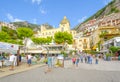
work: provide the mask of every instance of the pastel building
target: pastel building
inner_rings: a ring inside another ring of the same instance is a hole
[[[41,30],[37,32],[39,33],[35,36],[38,37],[54,37],[54,34],[57,32],[67,32],[72,34],[74,38],[75,34],[76,36],[76,31],[75,30],[71,30],[70,27],[70,23],[68,19],[67,19],[65,15],[62,21],[61,21],[58,28],[47,29],[45,26],[46,25],[41,25],[40,29],[41,27]]]
[[[89,39],[90,41],[89,37],[81,37],[77,38],[74,38],[73,44],[73,48],[76,50],[84,51],[89,50],[90,50],[90,43]]]

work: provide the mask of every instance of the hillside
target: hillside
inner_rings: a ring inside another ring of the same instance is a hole
[[[35,31],[36,31],[40,30],[40,26],[42,25],[33,24],[26,21],[22,22],[12,22],[13,25],[17,27],[28,27],[34,30]],[[45,24],[41,24],[43,25],[48,29],[54,28],[52,26],[47,23]]]
[[[120,0],[114,0],[112,1],[107,5],[98,11],[92,16],[90,17],[82,23],[82,24],[87,22],[88,21],[94,19],[98,19],[111,14],[113,13],[117,13],[120,12]],[[73,29],[77,30],[80,26],[81,24],[79,24]]]
[[[37,30],[39,29],[40,25],[28,23],[29,22],[25,21],[23,22],[12,22],[13,25],[17,27],[28,27],[36,31]]]

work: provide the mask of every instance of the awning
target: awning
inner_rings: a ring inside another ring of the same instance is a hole
[[[120,42],[120,39],[116,39],[116,42]]]

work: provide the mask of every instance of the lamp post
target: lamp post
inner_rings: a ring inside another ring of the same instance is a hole
[[[20,50],[20,46],[18,46],[17,55],[17,66],[19,66],[19,62]]]

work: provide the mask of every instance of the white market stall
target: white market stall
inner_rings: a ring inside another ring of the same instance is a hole
[[[13,44],[8,43],[0,42],[0,52],[8,53],[12,53],[16,54],[18,49],[19,49],[19,45]]]
[[[2,67],[4,65],[8,66],[9,64],[8,60],[6,58],[4,61],[3,56],[4,56],[3,53],[6,53],[17,54],[18,48],[19,50],[19,45],[13,44],[2,42],[0,42],[0,67]]]

